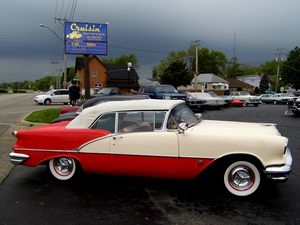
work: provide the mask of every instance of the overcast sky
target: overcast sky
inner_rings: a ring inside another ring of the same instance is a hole
[[[192,40],[201,40],[201,46],[221,51],[225,53],[228,59],[233,57],[234,33],[236,33],[236,55],[241,63],[258,65],[275,58],[276,48],[285,48],[286,54],[296,46],[300,46],[300,0],[294,0],[151,0],[78,0],[73,20],[79,22],[104,23],[108,22],[108,41],[110,46],[108,50],[108,57],[115,57],[121,54],[135,54],[138,58],[140,68],[139,73],[140,77],[151,77],[151,67],[166,58],[168,52],[189,49]],[[63,49],[62,43],[48,29],[39,27],[41,23],[50,27],[56,32],[60,32],[54,21],[54,17],[69,17],[72,0],[15,0],[7,1],[1,0],[0,7],[0,83],[7,82],[29,80],[34,80],[50,74],[54,74],[56,65],[50,64],[53,59],[62,59]],[[74,57],[69,57],[68,65],[73,67],[75,62]]]

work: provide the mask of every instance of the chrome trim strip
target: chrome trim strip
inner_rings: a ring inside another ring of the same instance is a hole
[[[63,150],[51,149],[53,150],[49,149],[37,149],[21,148],[14,148],[14,150],[27,151],[34,151],[38,152],[36,151],[45,152],[67,152],[71,153],[69,152],[73,153],[78,152],[77,150]]]
[[[94,139],[87,142],[79,146],[76,150],[79,152],[83,147],[87,146],[87,145],[97,141],[100,140],[112,137],[120,134],[108,134],[108,135]]]

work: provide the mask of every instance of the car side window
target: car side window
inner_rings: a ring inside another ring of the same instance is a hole
[[[165,120],[166,112],[162,112],[162,111],[160,112],[155,112],[155,130],[158,130],[162,129],[164,120]]]
[[[115,117],[116,117],[115,113],[109,113],[111,114],[106,114],[99,117],[94,123],[91,128],[92,129],[99,129],[106,130],[112,133],[115,133]]]
[[[118,132],[120,133],[141,132],[147,132],[154,131],[153,124],[154,126],[154,112],[152,111],[132,111],[128,112],[122,112],[118,113]]]

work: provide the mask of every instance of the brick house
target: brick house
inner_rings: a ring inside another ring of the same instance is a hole
[[[138,81],[139,77],[137,73],[134,68],[131,68],[130,71],[127,70],[128,68],[126,64],[103,64],[101,60],[96,56],[94,55],[89,58],[89,72],[91,93],[93,93],[95,89],[100,89],[104,87],[116,87],[120,88],[121,92],[126,93],[130,93],[131,89],[138,90],[139,86]],[[83,57],[76,57],[75,68],[75,76],[80,82],[80,87],[83,93],[84,91],[85,84],[84,81],[84,76],[85,72],[84,59]]]

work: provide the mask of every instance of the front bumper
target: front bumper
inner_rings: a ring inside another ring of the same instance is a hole
[[[283,182],[287,180],[288,178],[289,173],[292,171],[292,156],[290,151],[287,147],[287,155],[285,164],[281,166],[272,166],[266,167],[264,171],[268,179],[279,182]]]
[[[25,154],[15,153],[16,152],[13,152],[9,153],[9,155],[11,163],[15,164],[16,165],[22,164],[24,162],[28,159],[29,159],[29,156]]]

